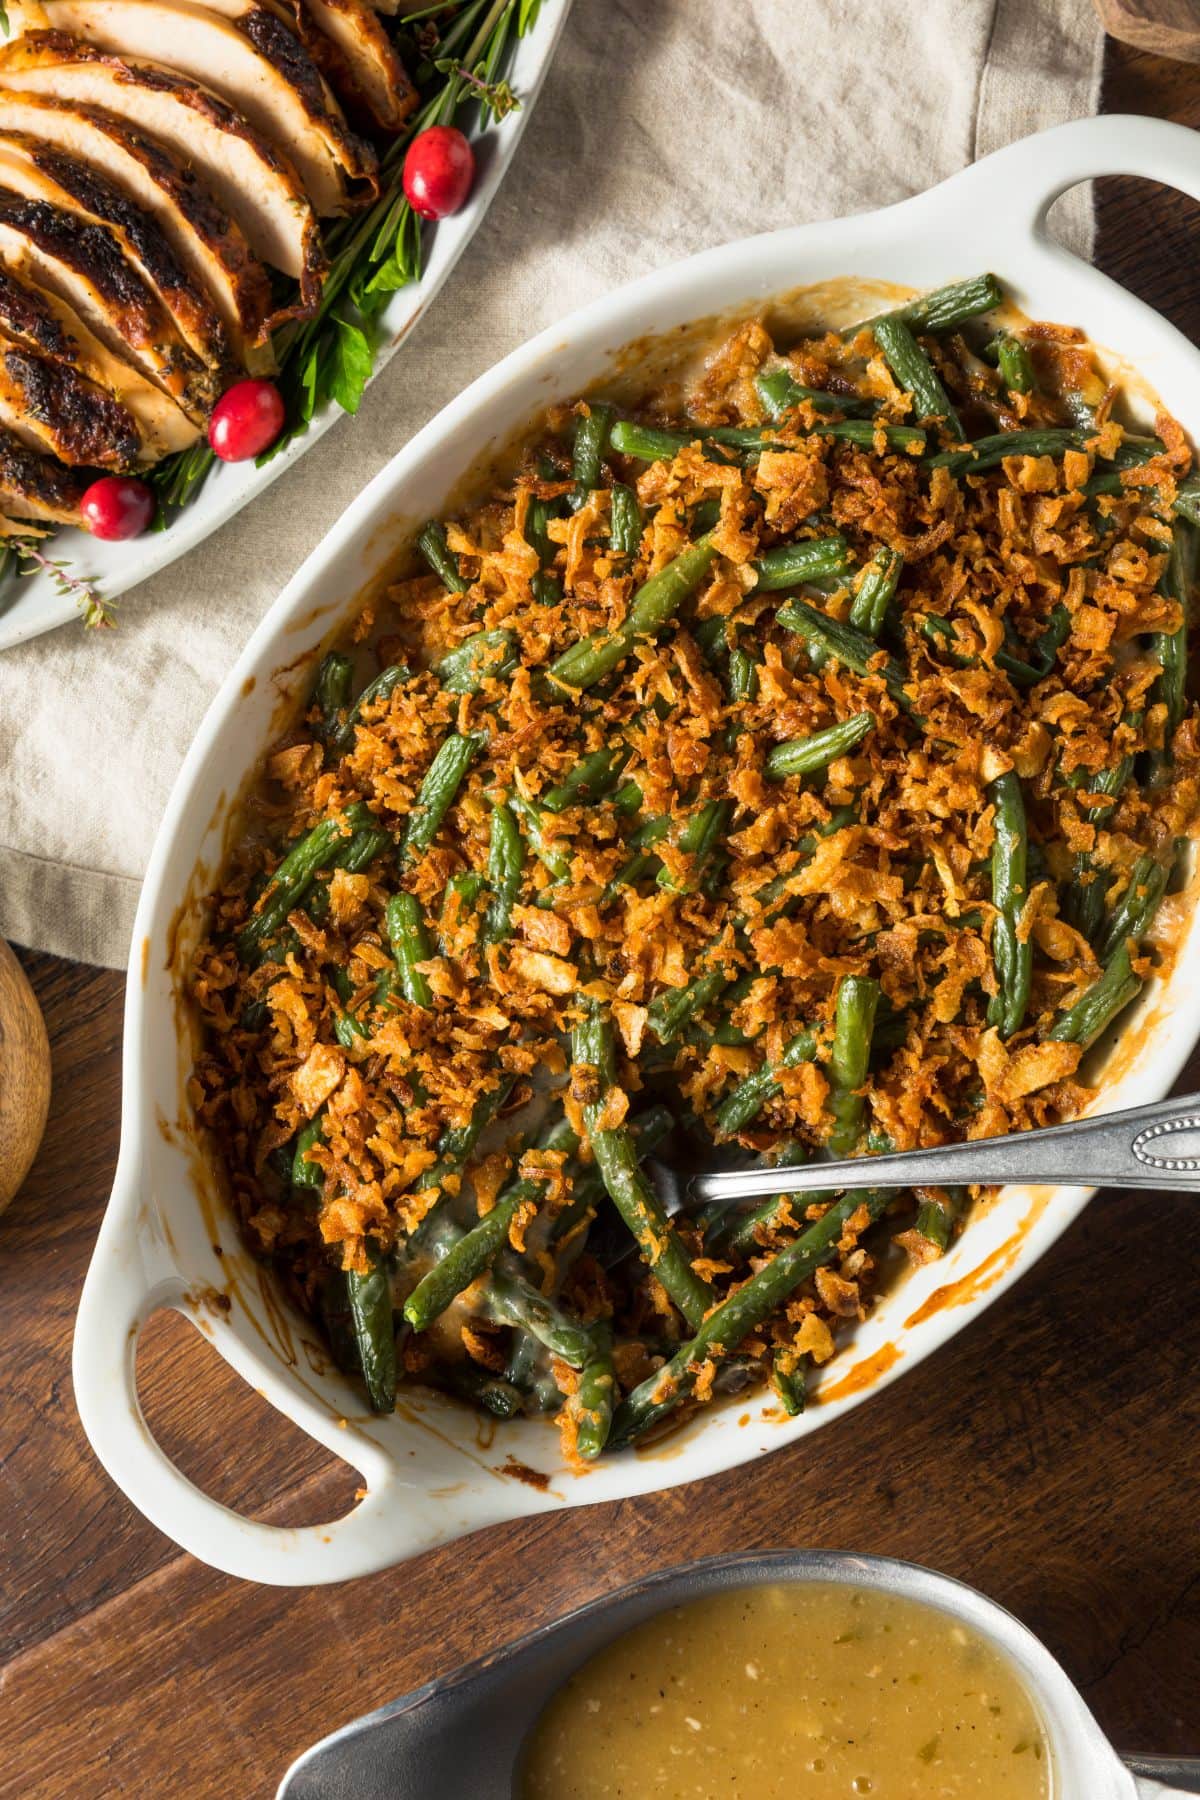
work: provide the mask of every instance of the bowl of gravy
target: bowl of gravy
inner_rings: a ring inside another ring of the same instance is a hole
[[[781,1800],[1132,1800],[1200,1791],[1200,1763],[1119,1759],[1064,1672],[1021,1622],[965,1585],[909,1563],[837,1552],[781,1552],[716,1558],[656,1575],[579,1610],[456,1674],[433,1682],[324,1740],[292,1765],[277,1800]]]

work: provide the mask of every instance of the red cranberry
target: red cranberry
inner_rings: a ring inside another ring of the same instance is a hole
[[[426,219],[440,219],[458,211],[465,202],[474,180],[475,160],[470,144],[461,131],[450,126],[433,126],[422,132],[413,140],[406,153],[403,170],[403,189],[415,212]]]
[[[81,510],[88,530],[96,537],[105,540],[124,540],[139,536],[155,517],[156,501],[153,491],[146,482],[134,477],[110,475],[96,480],[86,490],[81,501]]]
[[[214,408],[209,423],[208,438],[211,449],[222,461],[237,462],[253,458],[268,448],[279,435],[284,423],[285,413],[282,397],[274,383],[264,379],[247,379],[236,383],[224,393]]]

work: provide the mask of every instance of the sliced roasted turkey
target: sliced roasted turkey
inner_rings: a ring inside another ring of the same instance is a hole
[[[42,201],[27,200],[0,182],[0,259],[14,272],[26,271],[40,285],[63,297],[116,356],[127,358],[196,420],[205,419],[220,391],[213,374],[193,355],[160,302],[125,258],[118,242],[107,227],[87,223]]]
[[[25,133],[0,131],[0,186],[27,199],[42,201],[84,222],[106,226],[126,258],[162,304],[192,352],[211,371],[219,388],[229,385],[241,370],[228,336],[206,291],[198,286],[181,264],[153,218],[136,205],[121,189],[77,157]]]
[[[269,9],[298,35],[341,104],[366,129],[395,133],[418,102],[419,95],[376,12],[363,0],[252,0],[253,4]],[[209,9],[236,21],[248,11],[248,0],[202,0]]]
[[[0,428],[0,512],[12,519],[31,519],[50,524],[84,526],[80,503],[89,483],[85,477],[55,461],[32,450],[10,431]]]
[[[0,332],[0,421],[32,448],[48,452],[69,465],[124,470],[135,467],[140,455],[140,438],[134,418],[119,401],[65,363],[38,354]]]
[[[68,155],[128,195],[154,222],[195,284],[211,297],[238,359],[259,374],[272,364],[266,343],[271,307],[270,284],[263,265],[254,257],[242,231],[215,202],[191,170],[143,131],[101,108],[0,88],[0,133],[22,133]]]
[[[125,60],[59,32],[32,32],[0,49],[0,88],[102,107],[148,134],[174,156],[185,162],[243,231],[255,255],[299,281],[303,311],[317,304],[326,267],[316,216],[295,173],[264,138],[216,93],[156,62]]]
[[[248,0],[236,18],[224,17],[188,0],[10,0],[9,14],[17,32],[48,26],[118,55],[163,60],[180,75],[210,87],[234,107],[291,162],[319,215],[336,215],[370,199],[377,190],[377,160],[371,147],[349,129],[333,96],[297,36],[274,11]]]
[[[33,279],[19,277],[0,263],[0,330],[9,339],[42,356],[64,364],[117,400],[132,417],[138,436],[138,461],[151,464],[174,452],[188,448],[199,437],[200,427],[167,395],[94,336],[75,311],[57,295],[37,286]]]
[[[418,104],[418,93],[375,11],[363,0],[291,0],[291,12],[300,37],[350,117],[367,128],[395,134]]]

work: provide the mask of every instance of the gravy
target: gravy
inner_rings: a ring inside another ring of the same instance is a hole
[[[834,1584],[787,1583],[751,1586],[712,1595],[662,1613],[614,1641],[583,1666],[551,1700],[528,1739],[514,1793],[522,1800],[786,1800],[1050,1800],[1052,1780],[1048,1744],[1036,1708],[1011,1665],[990,1644],[944,1613],[903,1597]]]

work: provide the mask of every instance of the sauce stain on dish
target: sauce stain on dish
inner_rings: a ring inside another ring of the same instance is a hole
[[[501,1473],[541,1492],[549,1492],[550,1485],[549,1476],[518,1461],[510,1454],[501,1468]]]
[[[903,1596],[836,1583],[793,1582],[728,1589],[665,1611],[615,1639],[583,1665],[548,1703],[524,1747],[513,1788],[518,1800],[682,1800],[727,1793],[762,1800],[858,1800],[930,1800],[938,1794],[961,1800],[1049,1800],[1052,1762],[1044,1724],[1016,1671],[992,1644],[948,1614]]]
[[[829,1387],[822,1385],[813,1396],[814,1405],[828,1404],[855,1394],[860,1394],[872,1386],[902,1359],[902,1353],[894,1344],[887,1344],[852,1368],[838,1381]]]
[[[1009,1271],[1022,1251],[1026,1237],[1053,1197],[1055,1189],[1041,1187],[1026,1190],[1033,1197],[1032,1204],[1013,1235],[988,1255],[976,1268],[957,1280],[938,1288],[905,1321],[906,1329],[918,1325],[942,1310],[969,1303],[988,1290]]]

